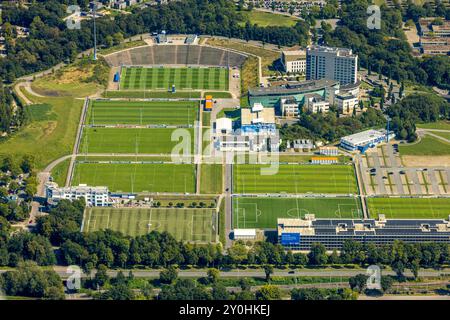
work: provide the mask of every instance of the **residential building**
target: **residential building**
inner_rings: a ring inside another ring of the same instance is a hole
[[[59,201],[64,199],[72,201],[77,199],[84,198],[88,206],[98,206],[102,207],[111,205],[108,187],[100,186],[96,187],[92,187],[82,184],[78,186],[68,187],[60,187],[55,183],[48,183],[46,186],[46,194],[47,202],[51,205],[56,205]]]
[[[306,70],[306,52],[303,50],[293,50],[289,51],[283,51],[282,54],[281,61],[284,67],[284,71],[290,73],[301,74],[305,74]]]
[[[358,67],[358,56],[353,53],[351,49],[327,47],[321,46],[311,46],[307,48],[306,67],[306,79],[311,80],[328,79],[338,81],[342,85],[354,83],[358,81],[357,73]]]
[[[421,220],[417,219],[385,219],[384,215],[380,214],[378,220],[372,219],[316,219],[314,214],[306,214],[304,219],[279,218],[277,221],[277,230],[279,242],[285,250],[298,251],[309,251],[314,243],[322,243],[328,251],[342,249],[343,244],[348,240],[356,241],[364,245],[370,244],[381,245],[386,245],[391,244],[395,241],[402,241],[406,243],[418,243],[429,242],[450,244],[450,224],[449,220],[439,219],[425,219]]]

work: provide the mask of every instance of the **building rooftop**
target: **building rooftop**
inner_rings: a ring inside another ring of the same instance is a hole
[[[241,111],[241,125],[251,125],[259,123],[270,124],[276,123],[275,122],[275,113],[274,108],[264,108],[260,111],[256,112],[252,112],[251,109],[247,108],[242,108]]]
[[[306,51],[304,50],[290,50],[286,51],[282,51],[283,57],[284,55],[284,60],[288,62],[289,61],[295,61],[301,59],[306,59]]]
[[[353,144],[357,144],[362,143],[373,138],[381,137],[385,135],[387,133],[380,130],[375,130],[372,129],[346,136],[341,139],[344,140]]]
[[[276,221],[278,225],[277,229],[279,237],[283,233],[299,233],[302,235],[357,235],[361,234],[374,235],[416,235],[432,233],[450,236],[450,224],[449,220],[439,219],[385,219],[381,217],[377,220],[373,219],[315,219],[314,217],[310,219],[281,218]]]
[[[338,55],[336,56],[340,56],[345,57],[343,56],[351,57],[358,56],[355,54],[353,54],[352,50],[347,48],[330,47],[313,45],[314,46],[309,46],[307,50],[310,51],[316,51],[326,53],[330,53]]]
[[[260,88],[253,88],[249,89],[249,96],[258,96],[284,94],[291,94],[306,93],[311,91],[315,91],[331,87],[338,86],[339,82],[334,80],[324,79],[318,80],[312,80],[297,82],[291,82],[285,85]]]

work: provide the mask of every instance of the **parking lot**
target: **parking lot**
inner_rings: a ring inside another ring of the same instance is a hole
[[[387,144],[368,151],[361,156],[362,164],[362,177],[367,195],[450,195],[450,168],[446,167],[404,167],[401,160],[398,150],[398,146],[394,144]]]

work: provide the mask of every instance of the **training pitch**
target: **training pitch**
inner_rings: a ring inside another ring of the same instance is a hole
[[[228,91],[229,73],[228,69],[215,67],[208,68],[204,67],[172,68],[159,67],[147,68],[130,67],[128,68],[123,68],[121,78],[120,89],[125,90],[141,90],[164,89],[171,89],[172,85],[175,85],[176,89],[215,90]]]
[[[217,227],[216,210],[208,209],[185,208],[181,209],[161,208],[104,208],[96,207],[87,209],[84,220],[83,227],[83,232],[92,232],[100,230],[109,229],[122,232],[123,234],[131,236],[139,236],[144,235],[152,231],[167,232],[173,235],[177,240],[207,243],[216,241]]]
[[[92,101],[87,115],[86,122],[87,125],[121,125],[125,124],[134,125],[184,125],[193,124],[197,118],[198,102],[194,101],[114,101],[99,100]]]
[[[306,193],[312,193],[319,194],[323,193],[344,194],[357,194],[357,188],[356,179],[353,166],[347,165],[292,165],[280,164],[276,174],[262,175],[261,168],[268,168],[267,165],[247,165],[235,165],[233,169],[233,183],[234,193],[243,194],[282,193],[289,193],[293,194]]]
[[[263,228],[275,229],[277,226],[277,218],[304,218],[306,214],[314,214],[316,218],[362,218],[362,213],[360,203],[358,199],[354,198],[310,199],[312,198],[262,198],[238,197],[233,199],[233,224],[235,228]]]
[[[378,214],[385,214],[386,218],[391,219],[448,219],[450,212],[450,198],[368,198],[368,205],[369,213],[371,218],[378,218]]]
[[[142,164],[120,163],[85,163],[77,162],[75,168],[72,181],[72,185],[86,184],[90,186],[107,186],[111,192],[155,192],[178,193],[191,193],[195,192],[195,169],[194,165],[188,164]]]
[[[83,130],[83,135],[79,152],[82,153],[121,153],[144,154],[171,154],[174,147],[181,142],[180,135],[190,140],[190,145],[191,149],[189,154],[193,154],[194,133],[194,129],[182,128],[175,129],[171,128],[103,128],[85,127]],[[172,134],[174,134],[173,138],[172,142]]]

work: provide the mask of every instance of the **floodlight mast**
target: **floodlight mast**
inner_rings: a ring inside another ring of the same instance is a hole
[[[96,27],[96,14],[97,4],[94,0],[93,5],[93,23],[94,41],[94,55],[93,60],[96,61],[97,59],[97,44]]]

